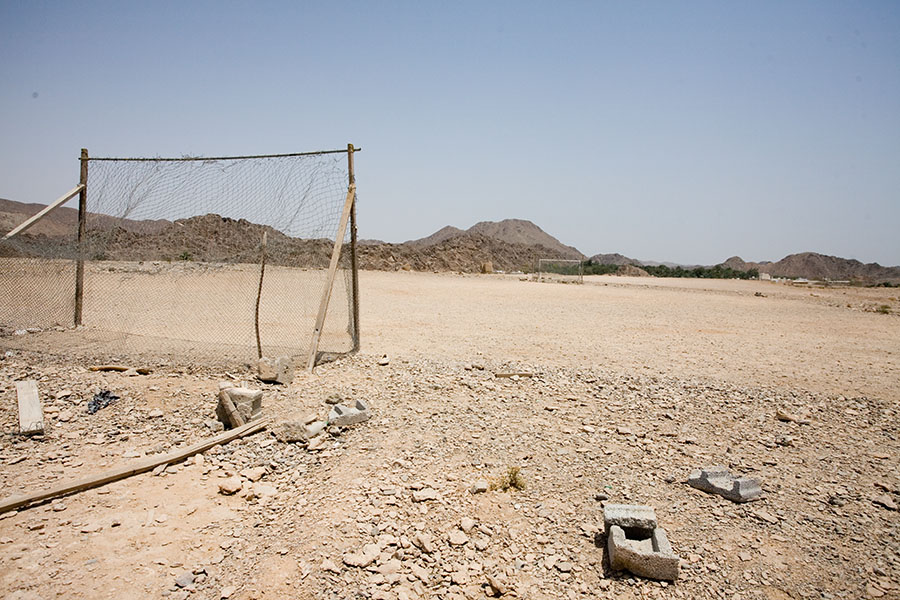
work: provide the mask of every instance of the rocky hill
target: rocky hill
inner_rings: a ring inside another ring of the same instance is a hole
[[[848,259],[811,252],[805,252],[787,256],[776,262],[746,262],[736,255],[728,259],[721,265],[738,270],[758,269],[761,273],[767,273],[776,277],[799,277],[818,280],[857,280],[865,282],[900,281],[900,267],[886,267],[876,263],[866,264],[854,259]]]
[[[508,219],[498,222],[485,221],[477,223],[466,231],[452,226],[446,226],[427,237],[404,243],[415,247],[424,248],[436,245],[456,237],[464,237],[469,236],[471,240],[491,240],[495,242],[501,242],[519,247],[524,246],[539,248],[550,251],[544,258],[556,258],[581,259],[584,255],[576,248],[562,244],[559,240],[547,233],[530,221],[518,219]]]
[[[508,219],[498,222],[492,222],[488,221],[480,222],[468,229],[467,233],[480,235],[512,244],[531,246],[540,246],[552,250],[554,254],[547,257],[558,258],[581,259],[585,256],[575,247],[565,245],[530,221],[517,219]]]
[[[93,260],[239,262],[257,263],[260,259],[262,235],[267,234],[266,256],[268,264],[324,268],[330,261],[331,245],[330,240],[292,238],[271,227],[212,214],[174,221],[141,221],[119,220],[106,216],[92,215],[88,222],[87,255]],[[361,269],[479,272],[485,262],[491,262],[495,270],[530,270],[538,257],[567,258],[572,251],[530,223],[519,230],[526,232],[520,239],[549,239],[552,247],[531,243],[516,243],[477,233],[447,227],[422,240],[398,244],[369,240],[358,245],[358,263]],[[61,207],[23,234],[0,245],[0,256],[21,256],[52,258],[74,258],[77,210]],[[0,207],[0,223],[9,230],[42,207],[6,201]]]
[[[258,262],[263,232],[268,232],[267,256],[270,263],[320,268],[328,265],[331,244],[328,240],[291,238],[273,228],[212,214],[173,221],[117,219],[103,215],[90,215],[88,226],[89,257],[97,259],[122,260],[191,260],[209,262]],[[399,244],[370,240],[359,243],[359,264],[361,268],[385,270],[402,269],[477,272],[485,262],[492,262],[494,269],[509,271],[531,269],[538,258],[581,258],[582,254],[575,248],[565,245],[530,221],[510,219],[498,222],[481,222],[464,231],[449,225],[427,237]],[[741,271],[752,269],[778,277],[803,277],[811,279],[854,280],[873,283],[885,281],[900,282],[900,267],[889,267],[810,252],[788,256],[776,262],[747,262],[737,256],[730,257],[722,265]],[[12,241],[0,244],[0,256],[36,256],[52,258],[73,258],[78,210],[62,206]],[[0,199],[0,232],[10,230],[44,206]],[[640,261],[615,253],[594,255],[590,260],[603,264],[642,266],[660,264]]]
[[[452,226],[445,226],[429,236],[415,240],[409,241],[405,243],[417,247],[425,247],[435,245],[457,236],[465,234],[467,232]]]
[[[641,261],[627,257],[618,253],[610,253],[606,254],[597,254],[589,258],[591,261],[598,264],[611,265],[633,265],[638,266],[642,265]]]

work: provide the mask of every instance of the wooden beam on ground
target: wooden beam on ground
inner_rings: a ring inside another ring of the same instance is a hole
[[[319,310],[313,335],[306,369],[311,373],[315,365],[319,342],[324,324],[339,259],[351,210],[355,201],[355,184],[349,184],[348,190],[332,254],[325,288],[321,300]]]
[[[151,456],[128,465],[81,479],[62,483],[45,490],[7,498],[0,501],[0,514],[26,506],[30,504],[89,489],[151,470],[161,465],[174,463],[218,445],[226,443],[234,439],[255,433],[267,427],[269,419],[263,418],[238,428],[227,431],[188,447],[160,456]]]
[[[96,372],[107,371],[126,372],[134,367],[124,365],[95,365],[88,367],[89,370]],[[148,368],[140,367],[133,370],[142,375],[150,374],[152,370]]]
[[[16,235],[25,231],[45,216],[76,195],[80,193],[84,186],[80,184],[46,207],[6,234],[3,239],[6,240],[11,238]]]
[[[16,388],[18,404],[20,433],[27,435],[43,433],[44,429],[43,413],[38,391],[37,384],[34,380],[16,381]]]

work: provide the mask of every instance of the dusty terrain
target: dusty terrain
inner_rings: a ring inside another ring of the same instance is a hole
[[[362,272],[361,281],[362,353],[297,375],[290,387],[265,384],[264,412],[279,421],[327,414],[329,396],[367,400],[376,415],[365,423],[338,432],[318,451],[280,442],[267,431],[216,448],[193,460],[0,517],[0,595],[12,598],[482,598],[490,575],[517,598],[900,598],[900,320],[896,289],[804,289],[760,282],[672,280],[592,276],[584,286],[534,283],[514,277]],[[212,435],[217,381],[251,379],[249,366],[230,357],[205,361],[155,351],[154,343],[130,356],[112,356],[86,331],[52,331],[0,339],[5,355],[0,364],[0,496],[12,495],[179,447]],[[602,506],[605,500],[652,504],[684,566],[675,584],[652,582],[610,571],[603,547]],[[766,499],[741,506],[683,484],[691,469],[715,463],[761,479]],[[43,437],[22,439],[16,431],[15,380],[37,379],[49,428]],[[511,465],[521,467],[526,489],[471,494],[475,481],[499,479]],[[146,377],[88,371],[89,364],[116,359],[153,368]],[[121,399],[91,416],[84,405],[100,389],[113,390]],[[218,493],[218,483],[243,471],[243,489],[232,497]],[[369,545],[373,562],[364,568],[345,564]],[[128,295],[137,315],[146,296]],[[534,375],[517,379],[495,377],[513,371]],[[805,421],[779,421],[779,409]],[[385,352],[392,358],[386,367],[376,361]]]

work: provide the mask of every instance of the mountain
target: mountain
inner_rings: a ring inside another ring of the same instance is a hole
[[[415,240],[411,240],[405,243],[416,246],[429,246],[440,243],[446,240],[464,233],[464,231],[452,226],[445,226],[429,236]]]
[[[476,234],[506,242],[512,244],[537,245],[556,251],[560,258],[580,259],[585,257],[580,251],[573,247],[565,245],[530,221],[518,219],[507,219],[499,222],[492,222],[488,221],[480,222],[468,229],[467,233]]]
[[[53,238],[73,237],[77,234],[78,218],[78,209],[64,206],[57,208],[26,230],[29,235],[43,235]],[[87,227],[110,227],[117,226],[129,231],[142,232],[159,232],[172,223],[166,220],[140,220],[122,219],[99,214],[88,213]],[[27,204],[0,198],[0,233],[6,233],[46,207],[46,205],[33,203]]]
[[[607,254],[597,254],[588,259],[595,263],[609,265],[633,265],[638,266],[642,265],[641,261],[627,257],[618,253],[611,253]]]
[[[855,259],[848,259],[811,252],[805,252],[787,256],[776,262],[746,262],[736,255],[728,259],[721,265],[739,270],[757,269],[761,272],[777,277],[799,277],[818,280],[858,280],[870,282],[900,281],[900,266],[886,267],[876,263],[865,264]]]

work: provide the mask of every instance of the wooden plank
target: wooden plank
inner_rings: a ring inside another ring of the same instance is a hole
[[[10,239],[16,235],[25,231],[45,216],[76,195],[81,192],[84,185],[80,184],[46,207],[13,229],[4,236],[4,240]]]
[[[152,369],[141,367],[136,368],[125,365],[119,365],[105,364],[103,365],[93,365],[88,367],[89,370],[96,372],[106,371],[125,372],[133,368],[138,374],[145,375],[152,373]]]
[[[9,497],[0,501],[0,514],[37,502],[96,487],[137,474],[152,470],[158,466],[177,462],[220,444],[226,443],[234,439],[255,433],[265,428],[268,424],[268,419],[263,418],[238,428],[230,430],[183,449],[177,450],[162,456],[151,456],[131,464],[81,479],[62,483],[48,489],[27,494]]]
[[[318,346],[328,307],[340,254],[351,210],[354,203],[355,193],[355,183],[349,186],[330,263],[326,284],[321,300],[315,328],[313,334],[307,365],[307,370],[311,373],[315,365]]]
[[[36,381],[32,380],[16,382],[16,388],[18,404],[20,433],[28,435],[43,433],[44,427],[43,414]]]
[[[231,423],[232,427],[238,427],[243,426],[245,422],[227,392],[227,390],[221,390],[219,393],[219,399],[223,406]]]

